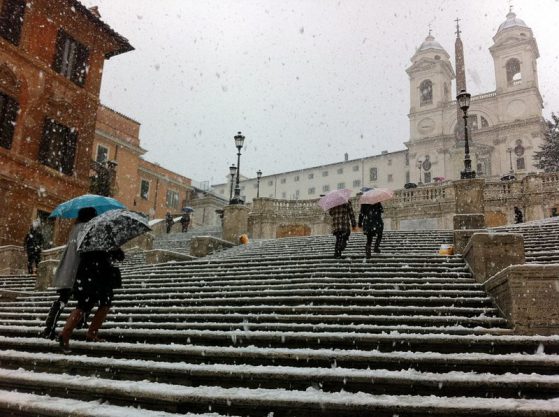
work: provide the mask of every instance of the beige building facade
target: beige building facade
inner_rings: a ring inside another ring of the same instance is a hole
[[[459,27],[457,27],[456,60],[454,68],[447,52],[430,34],[416,51],[407,70],[410,82],[410,137],[404,144],[404,150],[349,160],[346,155],[345,160],[337,163],[264,176],[260,180],[249,178],[241,181],[241,196],[248,202],[257,197],[291,200],[314,199],[327,192],[339,188],[348,188],[357,193],[362,187],[386,187],[400,190],[406,183],[427,184],[459,179],[464,166],[463,112],[456,105],[456,91],[465,88],[465,66]],[[494,180],[513,173],[518,179],[536,171],[533,156],[543,141],[542,113],[543,101],[539,90],[537,69],[538,47],[531,28],[511,11],[498,29],[489,48],[494,61],[496,90],[473,96],[468,114],[469,138],[472,167],[478,177]],[[229,198],[231,187],[230,181],[212,186],[215,193],[222,198]],[[455,79],[456,90],[451,87]]]

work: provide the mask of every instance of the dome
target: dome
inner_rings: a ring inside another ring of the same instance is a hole
[[[428,35],[425,40],[420,46],[417,51],[418,52],[427,51],[425,50],[433,49],[440,50],[446,53],[445,49],[438,43],[432,35]]]
[[[499,27],[497,31],[497,33],[498,33],[506,29],[514,27],[523,27],[528,28],[528,27],[524,21],[518,18],[517,18],[515,13],[511,11],[506,16],[506,20]]]

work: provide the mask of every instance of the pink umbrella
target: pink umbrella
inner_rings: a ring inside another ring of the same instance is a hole
[[[347,189],[338,189],[328,193],[321,198],[318,203],[323,210],[327,211],[332,208],[347,203],[352,192],[351,190]]]
[[[361,196],[359,200],[360,204],[374,204],[385,201],[391,199],[394,195],[394,191],[384,188],[375,188],[366,192]]]

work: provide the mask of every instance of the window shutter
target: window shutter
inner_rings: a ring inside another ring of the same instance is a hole
[[[76,43],[77,47],[77,55],[76,64],[72,76],[72,81],[73,81],[80,86],[82,86],[85,84],[88,59],[89,55],[89,51],[87,47],[79,43]]]
[[[0,35],[15,45],[19,44],[23,22],[23,18],[25,10],[25,2],[22,0],[5,0],[2,9],[2,14],[0,18]]]
[[[72,132],[71,129],[66,128],[65,135],[64,151],[62,156],[61,165],[61,169],[64,174],[69,175],[73,174],[75,156],[77,145],[77,132],[75,131]]]
[[[15,127],[15,122],[17,118],[17,115],[19,108],[17,101],[10,97],[3,95],[4,103],[4,109],[2,113],[1,123],[0,130],[0,146],[5,148],[10,149],[12,144]]]
[[[51,145],[52,138],[53,120],[46,118],[45,121],[42,138],[39,150],[38,160],[43,164],[47,165],[49,162],[49,153]]]
[[[55,48],[55,54],[53,64],[53,68],[55,72],[60,73],[62,72],[62,67],[64,56],[64,47],[66,39],[66,35],[63,30],[59,30],[57,37]]]

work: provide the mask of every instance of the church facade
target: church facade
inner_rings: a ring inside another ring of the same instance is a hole
[[[416,51],[407,70],[410,82],[410,135],[404,150],[359,158],[322,166],[264,176],[259,180],[252,178],[241,181],[241,195],[247,203],[257,196],[290,200],[318,198],[322,194],[338,188],[348,188],[357,193],[362,187],[386,187],[394,189],[403,188],[406,183],[415,183],[421,186],[448,180],[459,179],[464,166],[464,147],[465,143],[463,112],[457,105],[455,98],[459,90],[466,89],[465,64],[460,30],[457,24],[454,68],[447,52],[430,33]],[[489,48],[494,62],[496,90],[472,96],[468,116],[469,145],[473,169],[477,177],[495,179],[511,174],[521,177],[530,172],[536,172],[533,157],[543,140],[542,110],[543,103],[538,84],[537,61],[539,54],[537,43],[531,28],[511,11],[498,29]],[[226,199],[230,193],[230,183],[213,185],[213,191]],[[456,91],[452,92],[452,80],[456,80]]]

